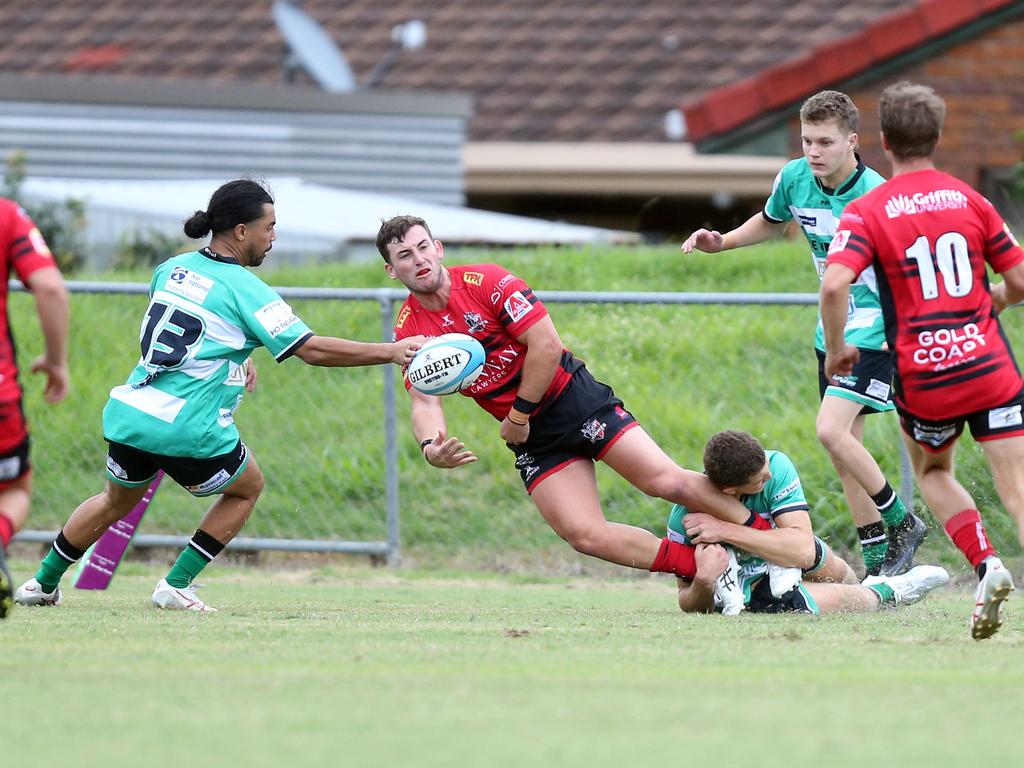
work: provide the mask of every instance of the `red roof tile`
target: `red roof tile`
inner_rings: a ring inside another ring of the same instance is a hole
[[[475,114],[470,125],[470,139],[502,141],[661,141],[665,112],[685,103],[691,137],[728,129],[757,111],[786,105],[814,90],[823,77],[842,77],[931,36],[942,34],[977,15],[1006,5],[1005,0],[864,0],[839,6],[832,0],[720,0],[712,4],[703,0],[588,0],[446,1],[306,0],[299,5],[320,22],[340,46],[358,77],[364,78],[389,50],[393,26],[416,17],[428,22],[428,41],[423,50],[403,54],[377,87],[384,89],[466,90],[474,95]],[[174,78],[268,82],[281,81],[284,45],[266,0],[221,0],[217,2],[140,3],[135,0],[49,0],[44,3],[0,3],[0,72],[31,74],[88,73],[96,76]],[[304,75],[300,84],[314,87]]]

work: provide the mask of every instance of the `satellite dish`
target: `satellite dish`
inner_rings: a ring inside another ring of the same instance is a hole
[[[272,12],[276,24],[287,44],[292,57],[324,90],[332,92],[352,92],[359,86],[351,68],[340,49],[316,20],[286,0],[276,0],[273,5]]]

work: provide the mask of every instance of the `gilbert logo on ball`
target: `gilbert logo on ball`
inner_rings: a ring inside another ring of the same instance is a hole
[[[432,395],[446,395],[460,391],[475,381],[482,371],[485,360],[485,352],[479,341],[466,334],[451,333],[432,338],[419,349],[410,363],[407,372],[410,384],[422,393]]]

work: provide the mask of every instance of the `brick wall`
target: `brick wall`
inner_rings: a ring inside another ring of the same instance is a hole
[[[893,73],[865,88],[848,90],[861,112],[860,142],[862,156],[868,164],[888,177],[890,169],[879,142],[878,97],[887,85],[902,79],[931,85],[946,100],[947,110],[944,132],[936,157],[938,167],[978,187],[982,168],[1008,168],[1024,158],[1024,142],[1018,137],[1024,130],[1024,21],[1017,20],[949,49],[921,63]],[[801,154],[798,117],[792,121],[791,139],[793,156]]]

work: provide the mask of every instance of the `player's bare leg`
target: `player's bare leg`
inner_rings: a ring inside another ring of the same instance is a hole
[[[624,433],[602,457],[602,461],[637,488],[649,496],[684,505],[691,511],[702,511],[724,520],[742,525],[749,519],[750,513],[735,497],[722,493],[701,473],[682,468],[673,461],[642,428],[636,427]]]
[[[148,483],[137,487],[126,487],[108,480],[104,491],[82,502],[74,511],[62,529],[67,540],[78,549],[85,550],[99,539],[109,526],[129,513],[145,494],[148,488]]]
[[[227,544],[241,529],[249,518],[264,487],[264,478],[254,458],[250,456],[248,464],[240,476],[226,488],[210,508],[200,523],[200,528],[208,533],[223,544]]]
[[[1004,507],[1016,520],[1019,540],[1024,544],[1024,437],[1013,437],[1005,439],[980,441],[980,445],[990,466],[997,492]]]
[[[659,552],[661,540],[649,531],[638,527],[610,522],[605,519],[599,500],[594,463],[588,460],[581,460],[572,463],[541,481],[534,487],[531,496],[540,513],[555,532],[578,552],[621,565],[649,570]]]

